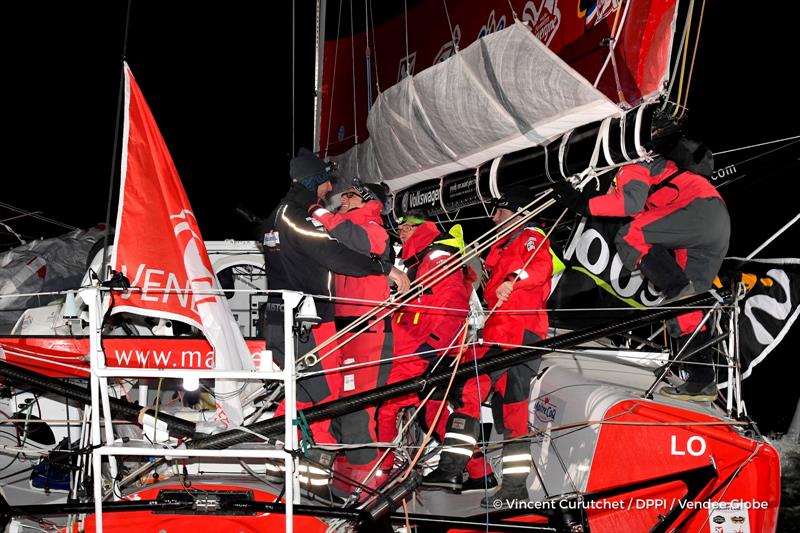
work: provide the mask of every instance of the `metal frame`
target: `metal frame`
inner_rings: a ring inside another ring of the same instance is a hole
[[[299,447],[297,433],[293,426],[293,421],[296,417],[296,379],[294,365],[287,365],[283,372],[265,371],[180,370],[166,369],[132,369],[106,366],[106,360],[101,341],[102,323],[102,302],[100,289],[93,287],[81,290],[82,297],[89,307],[90,347],[89,357],[92,410],[91,415],[91,432],[95,533],[103,532],[103,499],[102,478],[100,474],[103,456],[109,456],[112,475],[116,475],[116,455],[128,455],[178,457],[218,457],[283,458],[285,465],[285,531],[291,533],[293,528],[294,505],[300,503],[299,481],[296,475],[297,461],[294,453]],[[286,404],[284,450],[246,449],[224,450],[184,449],[152,449],[148,448],[115,446],[114,441],[108,386],[108,377],[182,378],[194,375],[199,378],[222,378],[248,380],[280,380],[284,382]],[[293,310],[300,301],[302,294],[294,291],[283,291],[285,347],[286,360],[291,361],[295,359],[292,327],[293,321]],[[101,439],[101,410],[96,407],[102,404],[102,411],[106,414],[103,437]]]

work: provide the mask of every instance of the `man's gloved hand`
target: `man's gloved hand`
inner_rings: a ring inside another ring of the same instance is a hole
[[[552,183],[553,190],[558,202],[563,206],[582,215],[589,215],[589,210],[588,205],[589,197],[576,190],[567,182],[561,180],[557,180]]]

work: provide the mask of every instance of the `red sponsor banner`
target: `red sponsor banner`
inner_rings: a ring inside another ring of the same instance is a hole
[[[676,0],[655,0],[621,3],[616,0],[582,1],[583,11],[574,1],[552,0],[473,0],[448,5],[450,21],[439,0],[424,0],[407,11],[370,29],[368,47],[365,33],[336,38],[337,3],[330,2],[326,18],[335,23],[326,25],[320,108],[319,148],[323,155],[338,155],[367,138],[366,119],[370,104],[378,96],[378,88],[385,90],[407,75],[416,73],[454,55],[454,41],[460,50],[483,36],[504,29],[513,23],[514,15],[528,25],[539,39],[593,84],[608,56],[608,47],[602,44],[614,27],[622,28],[615,49],[617,68],[622,95],[618,91],[612,64],[605,67],[597,87],[614,102],[636,103],[644,96],[655,94],[660,90],[667,72]],[[363,27],[364,10],[355,9],[351,16]],[[372,88],[368,91],[366,67],[370,65]],[[342,19],[349,19],[348,5],[343,3]]]
[[[206,339],[190,338],[154,338],[104,337],[103,344],[107,367],[182,369],[213,369],[215,362],[214,350]],[[0,337],[0,352],[5,356],[5,361],[51,377],[72,378],[87,378],[89,374],[89,339],[69,337]],[[245,341],[254,365],[257,369],[266,346],[265,340],[253,339]]]

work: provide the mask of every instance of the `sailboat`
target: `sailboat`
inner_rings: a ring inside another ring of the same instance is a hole
[[[536,459],[536,475],[529,480],[530,505],[484,513],[477,510],[478,496],[419,491],[419,473],[435,465],[437,449],[428,452],[419,471],[405,478],[391,477],[379,491],[345,506],[302,500],[288,481],[283,488],[264,481],[265,463],[241,447],[274,447],[276,439],[292,448],[285,420],[244,415],[244,428],[215,426],[204,432],[197,409],[160,411],[161,380],[138,383],[139,405],[127,399],[136,393],[125,380],[102,410],[116,419],[110,433],[100,434],[98,391],[41,376],[85,379],[96,364],[83,355],[104,353],[107,366],[122,366],[119,353],[162,353],[131,365],[184,373],[183,392],[194,368],[214,368],[215,358],[164,359],[163,353],[214,353],[206,339],[126,336],[44,339],[40,335],[1,338],[4,353],[3,375],[20,389],[48,390],[54,399],[16,393],[10,412],[22,441],[5,467],[23,474],[14,497],[7,486],[0,514],[6,522],[80,530],[124,530],[184,531],[202,526],[234,531],[355,529],[369,531],[415,526],[431,530],[636,531],[776,531],[779,499],[779,464],[776,451],[746,417],[739,384],[750,366],[740,367],[733,344],[723,343],[727,384],[723,403],[687,403],[653,395],[671,353],[652,338],[640,343],[635,335],[682,310],[658,308],[659,296],[638,274],[621,271],[599,229],[584,221],[577,225],[563,250],[564,258],[576,260],[553,294],[564,302],[581,267],[594,275],[592,293],[604,280],[605,318],[617,311],[615,322],[564,319],[546,342],[516,349],[456,372],[456,378],[532,360],[539,366],[530,397],[531,452]],[[350,49],[349,41],[383,43],[375,32],[320,40],[321,89],[318,104],[317,149],[337,162],[341,173],[384,182],[393,190],[396,216],[414,208],[434,216],[458,218],[460,210],[481,206],[513,185],[526,184],[533,192],[548,189],[548,180],[579,177],[586,181],[652,154],[675,122],[661,118],[681,108],[665,107],[662,100],[670,56],[677,3],[589,2],[574,14],[553,0],[538,2],[487,2],[450,30],[441,42],[431,39],[414,51],[399,45],[396,58],[384,47],[381,66],[401,79],[368,105],[349,110],[352,78],[335,73],[352,65],[334,60],[337,48]],[[784,318],[770,325],[742,320],[739,332],[769,330],[772,337],[753,358],[753,362],[787,330],[797,315],[796,262],[762,263],[758,278],[780,280],[751,294],[784,303],[778,288],[793,296]],[[443,370],[419,380],[313,407],[303,412],[306,422],[337,416],[390,397],[447,382],[452,372]],[[115,465],[94,460],[93,447],[128,444],[146,437],[159,444],[159,460]],[[161,312],[146,322],[130,319],[117,327],[167,331],[167,322],[201,329],[203,324]],[[682,303],[697,306],[744,306],[743,297],[718,291]],[[30,424],[47,419],[42,412],[64,409],[66,423],[50,424],[53,437],[35,436]],[[151,298],[170,281],[142,271],[137,287],[149,284]],[[419,2],[403,16],[432,19],[433,2]],[[101,309],[88,297],[82,304],[96,327]],[[263,341],[247,340],[247,352],[267,358]],[[191,288],[179,282],[177,291],[214,294],[220,287]],[[33,446],[47,451],[28,477]],[[377,28],[396,33],[405,21],[400,17]],[[739,321],[718,321],[719,329],[734,335]],[[372,65],[354,78],[371,88]],[[183,394],[178,384],[166,381],[170,394]],[[181,449],[210,452],[199,460]],[[348,95],[345,105],[332,100],[335,93]],[[609,38],[604,50],[587,45]],[[412,448],[419,443],[411,436],[401,446]],[[95,470],[91,485],[86,480],[90,462]],[[125,286],[106,291],[121,298]],[[96,486],[108,500],[99,505]],[[66,451],[53,449],[66,438]],[[93,425],[85,405],[93,405]],[[72,324],[83,328],[78,312]],[[285,505],[277,501],[286,489]]]

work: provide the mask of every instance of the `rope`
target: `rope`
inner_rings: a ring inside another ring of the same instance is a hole
[[[326,158],[331,142],[331,127],[333,120],[332,115],[335,90],[339,47],[339,40],[341,32],[341,22],[342,6],[343,2],[339,2],[339,9],[337,21],[336,45],[334,51],[333,73],[331,85],[331,90],[326,138],[326,144],[324,152]]]
[[[618,7],[615,17],[610,33],[609,52],[599,72],[593,85],[596,88],[609,62],[613,57],[614,50],[626,18],[628,9],[631,3],[630,1],[626,5],[623,13],[622,22],[619,26],[619,30],[617,31],[618,26],[617,25],[620,18],[620,14],[621,10]],[[619,81],[618,84],[618,92],[620,91],[619,86]]]
[[[517,22],[518,18],[516,11],[515,11],[513,6],[511,0],[508,0],[508,4],[511,11],[513,20]]]
[[[693,77],[693,73],[697,52],[699,45],[700,37],[704,15],[705,4],[705,0],[703,0],[701,8],[700,18],[698,22],[697,35],[696,33],[693,51],[687,83],[686,92],[680,114],[679,119],[683,117],[686,111],[686,106],[688,102],[689,91]]]
[[[404,6],[404,17],[405,39],[406,65],[406,75],[409,76],[412,74],[409,67],[409,50],[408,27],[408,14],[407,1],[403,0]]]
[[[38,214],[40,211],[33,212],[24,210],[11,205],[4,202],[0,202],[0,207],[2,207],[21,214],[25,216],[29,216],[33,218],[59,226],[71,230],[75,230],[79,228],[56,220],[42,215]]]
[[[449,29],[449,31],[453,48],[453,52],[456,53],[458,52],[458,45],[456,41],[455,35],[449,14],[447,6],[446,0],[442,0],[443,5]]]
[[[467,319],[462,336],[461,345],[459,352],[456,356],[453,366],[453,371],[444,394],[444,397],[419,449],[401,479],[405,480],[416,465],[423,450],[435,428],[444,407],[464,352],[466,337],[466,328],[469,323],[469,317]],[[511,282],[512,292],[514,284],[518,281],[521,272],[526,270],[530,263],[540,250],[549,237],[555,226],[568,211],[568,209],[564,209],[554,225],[534,250],[523,266],[517,273]],[[499,298],[487,316],[487,319],[491,316],[495,309],[501,305],[506,300],[500,301]]]
[[[795,141],[800,139],[800,135],[795,135],[797,136],[788,137],[781,139],[769,141],[764,142],[726,150],[714,152],[713,155],[716,156],[749,149],[788,141]]]
[[[429,441],[432,434],[435,430],[442,412],[447,403],[447,399],[460,364],[464,352],[467,330],[465,326],[461,339],[461,346],[458,353],[454,358],[453,370],[438,409],[428,429],[418,450],[402,476],[400,481],[405,481],[413,470],[420,457]],[[468,318],[465,325],[468,324]]]
[[[676,62],[672,70],[670,83],[666,93],[667,97],[671,94],[673,89],[676,77],[678,66],[678,62]],[[685,24],[681,38],[677,56],[678,55],[681,55],[685,43],[689,25]],[[668,107],[669,102],[665,97],[665,101],[660,109],[662,112]],[[689,7],[689,11],[693,10],[694,0],[691,0]],[[676,98],[676,103],[678,100]]]
[[[354,140],[354,146],[356,151],[355,155],[356,169],[356,176],[359,176],[358,149],[358,130],[357,107],[356,82],[355,65],[355,56],[354,43],[355,39],[351,36],[350,42],[351,52],[351,67],[353,91],[352,95],[353,101],[353,123],[355,139]],[[351,34],[354,33],[353,12],[353,5],[352,0],[350,0],[350,22]]]
[[[691,1],[688,13],[686,24],[686,30],[681,38],[685,41],[681,43],[681,56],[680,77],[680,81],[678,87],[678,93],[676,98],[676,102],[680,103],[683,89],[684,76],[686,69],[686,61],[691,24],[692,24],[694,0]],[[676,117],[679,108],[676,106],[671,116]]]
[[[374,57],[375,73],[375,82],[378,95],[380,95],[381,92],[379,80],[379,73],[377,53],[377,46],[376,33],[374,30],[374,22],[373,18],[374,10],[372,6],[372,0],[368,0],[369,10],[369,25],[373,28],[372,37],[373,40],[372,45],[372,52]]]
[[[494,230],[490,230],[468,246],[462,255],[454,254],[444,261],[435,269],[418,278],[400,298],[400,306],[414,298],[425,287],[433,286],[457,269],[462,267],[467,261],[481,253],[495,241],[509,234],[555,202],[554,200],[550,199],[537,209],[527,214],[523,217],[513,217],[519,219],[509,225],[503,224],[503,229],[497,233],[493,242],[480,243],[481,239],[490,235]],[[343,346],[358,334],[368,329],[387,316],[392,313],[392,309],[385,309],[390,305],[398,305],[393,303],[384,302],[384,304],[377,306],[324,342],[310,351],[301,358],[308,366],[312,366],[326,356],[316,359],[316,354],[333,342],[340,340],[345,334],[352,331],[366,322],[374,318],[374,321],[358,330],[354,335],[336,346]],[[524,211],[553,191],[549,189],[536,197],[522,210]]]

